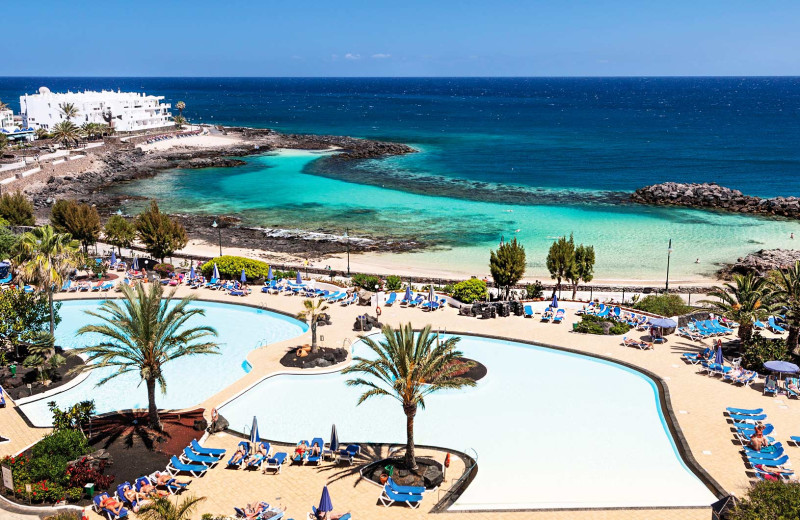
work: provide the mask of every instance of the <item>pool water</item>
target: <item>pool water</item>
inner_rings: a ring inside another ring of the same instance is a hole
[[[205,310],[205,316],[195,316],[186,323],[190,326],[202,324],[209,325],[217,330],[220,355],[187,356],[167,363],[164,368],[167,390],[166,396],[157,390],[156,401],[161,409],[178,409],[196,405],[220,391],[245,375],[247,370],[244,364],[248,352],[261,345],[283,341],[300,335],[307,329],[307,325],[284,315],[246,306],[213,302],[195,301],[191,305]],[[113,366],[94,371],[81,383],[53,396],[35,397],[33,401],[22,401],[21,410],[35,426],[51,426],[51,414],[46,404],[53,400],[61,407],[70,406],[80,401],[94,399],[98,414],[123,409],[147,407],[147,393],[137,371],[124,374],[101,386],[96,383],[114,371]],[[77,331],[84,325],[100,323],[98,319],[86,314],[86,310],[97,310],[102,300],[63,301],[60,313],[62,320],[56,331],[56,344],[68,349],[83,346],[99,340],[100,336],[94,334],[78,335]]]
[[[664,422],[655,385],[642,374],[610,362],[514,342],[464,336],[458,345],[466,356],[483,362],[489,373],[476,387],[430,395],[415,419],[415,442],[478,454],[478,471],[475,480],[449,510],[632,507],[708,506],[717,499],[685,465]],[[362,389],[345,386],[346,375],[335,373],[324,375],[281,375],[266,379],[219,409],[234,429],[247,433],[254,414],[258,419],[260,433],[264,438],[291,442],[318,436],[326,438],[334,422],[342,441],[405,443],[405,417],[399,404],[391,398],[374,398],[356,407]],[[362,342],[354,345],[355,355],[370,355]]]

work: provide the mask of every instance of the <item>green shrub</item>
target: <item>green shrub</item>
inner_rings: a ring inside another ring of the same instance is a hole
[[[796,482],[770,481],[758,481],[729,513],[729,519],[734,520],[764,520],[768,519],[783,520],[796,519],[800,518],[800,483]]]
[[[281,271],[276,269],[277,270],[273,270],[273,275],[274,279],[278,280],[283,279],[295,279],[297,274],[296,270]]]
[[[30,480],[34,482],[45,481],[61,484],[66,484],[68,480],[66,471],[67,463],[89,452],[88,442],[82,432],[75,430],[59,430],[45,437],[31,449],[30,470]]]
[[[377,276],[373,275],[361,274],[359,273],[352,276],[352,282],[354,286],[367,290],[371,291],[375,291],[376,285],[380,287],[381,283],[381,279]]]
[[[471,278],[471,279],[460,282],[454,285],[452,294],[454,298],[464,303],[472,303],[478,300],[485,299],[488,295],[486,282],[476,278]]]
[[[581,321],[576,325],[574,330],[577,332],[600,335],[606,334],[603,323],[610,323],[611,325],[608,334],[611,335],[618,335],[627,333],[631,328],[631,326],[625,323],[619,322],[610,318],[600,317],[592,315],[583,315]]]
[[[543,286],[540,281],[536,280],[533,284],[527,284],[525,289],[526,291],[526,295],[527,299],[537,299],[543,297]]]
[[[64,496],[67,500],[71,502],[76,502],[80,500],[83,492],[83,488],[69,488],[65,490]]]
[[[762,371],[764,362],[774,360],[778,360],[791,361],[791,354],[784,338],[778,338],[772,339],[763,337],[756,331],[747,343],[746,342],[741,364],[745,368],[751,370]]]
[[[201,269],[203,274],[206,278],[210,278],[213,273],[215,263],[218,268],[220,276],[224,279],[234,279],[238,280],[240,278],[242,269],[244,269],[248,280],[252,280],[263,279],[267,277],[269,269],[269,265],[263,261],[237,256],[224,255],[211,260],[202,265]]]
[[[691,312],[692,308],[685,303],[679,295],[669,294],[664,295],[649,295],[639,301],[634,305],[634,309],[663,316],[678,316]]]
[[[158,263],[152,269],[162,277],[169,277],[173,273],[175,269],[172,264],[164,263]],[[212,269],[213,272],[213,266]]]
[[[386,278],[386,289],[390,291],[396,291],[402,289],[402,281],[400,277],[395,275],[391,275]]]

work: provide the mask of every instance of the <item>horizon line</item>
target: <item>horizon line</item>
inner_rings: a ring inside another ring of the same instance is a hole
[[[71,79],[77,78],[84,79],[653,79],[703,79],[726,78],[800,78],[800,75],[793,74],[781,75],[743,75],[732,74],[728,75],[551,75],[536,75],[532,76],[520,75],[474,76],[342,76],[223,76],[195,76],[189,75],[171,76],[149,75],[42,75],[0,75],[1,78],[28,79],[26,78]]]

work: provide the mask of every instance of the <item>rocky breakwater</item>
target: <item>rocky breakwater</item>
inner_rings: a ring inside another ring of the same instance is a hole
[[[724,266],[717,273],[720,278],[729,279],[735,274],[740,274],[755,273],[761,276],[766,276],[770,271],[787,269],[800,260],[800,250],[770,249],[763,249],[756,252],[748,254],[745,258],[738,258],[736,262]]]
[[[639,189],[631,195],[630,200],[636,203],[658,205],[674,205],[695,208],[712,209],[731,212],[784,217],[795,219],[800,219],[800,197],[785,197],[763,198],[745,195],[740,191],[729,188],[712,183],[684,183],[668,182],[647,186]]]

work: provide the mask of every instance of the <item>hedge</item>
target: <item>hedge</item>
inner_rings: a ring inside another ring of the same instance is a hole
[[[201,270],[203,274],[206,278],[210,278],[213,273],[215,263],[216,264],[220,275],[223,279],[234,279],[238,280],[240,278],[242,269],[244,269],[248,280],[264,279],[268,276],[269,266],[266,262],[258,260],[237,256],[224,255],[213,259],[202,265]]]
[[[477,278],[473,278],[458,283],[454,285],[452,294],[454,298],[464,303],[472,303],[477,300],[485,299],[488,295],[486,282]]]

